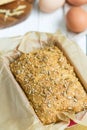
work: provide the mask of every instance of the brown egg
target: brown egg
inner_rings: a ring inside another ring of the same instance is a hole
[[[39,7],[41,11],[48,13],[50,13],[63,6],[65,2],[65,0],[39,0]]]
[[[66,22],[67,28],[71,31],[78,33],[83,31],[86,30],[87,26],[87,12],[85,10],[80,7],[72,7],[68,12],[66,16]]]
[[[67,2],[73,5],[77,6],[85,4],[87,4],[87,0],[67,0]]]

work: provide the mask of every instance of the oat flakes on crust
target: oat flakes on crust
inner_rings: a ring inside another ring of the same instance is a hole
[[[11,70],[17,80],[24,91],[31,104],[35,111],[37,115],[43,124],[48,124],[55,123],[59,121],[58,114],[59,113],[67,111],[72,111],[75,113],[77,113],[87,108],[87,95],[82,85],[79,81],[75,74],[74,69],[70,64],[69,62],[60,50],[55,46],[48,46],[48,47],[40,49],[39,49],[28,54],[23,54],[16,60],[12,63],[10,65]]]

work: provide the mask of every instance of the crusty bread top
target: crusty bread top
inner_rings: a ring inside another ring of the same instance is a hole
[[[42,48],[28,54],[23,54],[16,60],[12,63],[10,64],[10,68],[16,79],[19,83],[26,94],[37,115],[43,124],[48,124],[55,123],[59,121],[60,121],[60,116],[61,112],[77,113],[85,109],[87,109],[87,95],[82,85],[79,80],[74,71],[74,69],[72,66],[60,50],[55,46],[49,46],[51,47]]]
[[[16,0],[0,0],[0,5],[8,4],[9,3],[14,1]]]

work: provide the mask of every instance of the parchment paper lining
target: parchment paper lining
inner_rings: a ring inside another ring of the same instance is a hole
[[[76,122],[83,125],[87,125],[87,115],[86,111],[79,113],[79,117],[78,115],[76,116],[72,113],[61,113],[61,115],[59,115],[62,121],[59,123],[46,126],[43,126],[43,125],[38,118],[34,112],[29,102],[21,88],[14,78],[11,72],[8,64],[18,57],[22,53],[28,53],[38,48],[40,48],[45,46],[48,44],[52,44],[56,43],[58,46],[65,54],[75,68],[75,70],[77,74],[85,88],[87,91],[87,80],[86,82],[87,76],[87,72],[85,71],[87,67],[87,61],[86,57],[76,43],[73,42],[64,37],[61,32],[60,32],[53,34],[44,33],[34,32],[29,32],[31,33],[27,33],[22,39],[20,36],[20,40],[17,40],[16,43],[19,42],[14,47],[7,51],[5,49],[5,53],[1,53],[0,60],[0,94],[0,129],[3,130],[48,130],[63,130],[68,126],[70,118],[74,120]],[[15,42],[14,43],[11,44],[14,44]]]

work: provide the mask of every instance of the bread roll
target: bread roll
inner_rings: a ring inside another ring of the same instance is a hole
[[[0,28],[3,28],[11,26],[20,22],[26,19],[28,16],[32,8],[33,2],[35,0],[16,0],[10,3],[6,4],[0,6]]]

